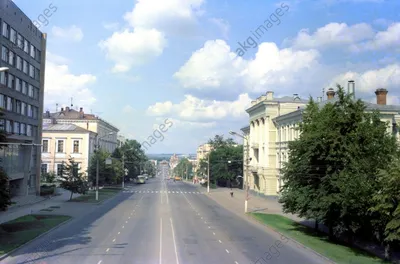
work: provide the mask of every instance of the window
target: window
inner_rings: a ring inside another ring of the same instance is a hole
[[[39,89],[34,87],[34,99],[38,100],[39,98]]]
[[[29,75],[31,78],[35,78],[35,69],[33,65],[29,65]]]
[[[35,58],[35,48],[31,43],[30,45],[30,56],[33,58]]]
[[[22,93],[26,95],[28,92],[28,83],[24,81],[22,81]]]
[[[22,135],[26,135],[26,125],[23,123],[21,123],[20,126],[20,134]]]
[[[17,37],[17,43],[18,49],[19,47],[22,51],[24,43],[24,39],[18,32]]]
[[[57,164],[57,176],[62,176],[63,172],[63,164]]]
[[[32,125],[28,125],[30,124],[26,125],[26,135],[28,136],[32,136]]]
[[[8,111],[12,111],[13,109],[13,99],[11,97],[7,97],[7,104],[6,108]]]
[[[10,41],[15,44],[16,44],[17,33],[16,32],[13,28],[11,28],[10,33]]]
[[[15,80],[16,78],[16,88],[15,86],[16,91],[21,92],[22,82],[22,80],[16,77]]]
[[[20,134],[20,123],[18,122],[14,122],[14,133],[16,134]]]
[[[28,96],[33,98],[33,86],[30,84],[28,84]]]
[[[64,140],[57,140],[57,152],[60,153],[64,153]]]
[[[17,55],[17,62],[16,66],[18,70],[22,70],[22,58],[21,57]]]
[[[27,110],[27,104],[25,102],[21,102],[21,113],[22,115],[26,115],[27,113],[26,114]]]
[[[21,101],[17,100],[16,101],[16,112],[17,114],[21,114]]]
[[[34,78],[38,81],[40,81],[40,70],[36,68],[35,69],[35,77]]]
[[[44,174],[48,172],[48,164],[41,164],[41,174]]]
[[[27,107],[28,111],[28,117],[33,117],[33,112],[32,107],[29,103],[28,105],[28,109]]]
[[[7,73],[5,72],[0,72],[0,83],[4,85],[7,85]]]
[[[25,38],[24,40],[24,50],[23,48],[24,52],[25,52],[29,54],[29,43]]]
[[[34,119],[38,119],[38,108],[33,106],[32,109],[33,107],[33,117]]]
[[[6,62],[8,62],[8,52],[9,52],[8,48],[7,48],[4,46],[2,46],[2,60]]]
[[[7,23],[3,22],[2,32],[3,36],[7,38],[8,40],[10,32],[10,27]]]
[[[26,74],[28,74],[28,65],[29,65],[27,61],[25,60],[23,60],[23,72]]]
[[[8,54],[9,55],[8,58],[8,63],[13,66],[14,66],[15,62],[15,55],[13,51],[9,51]]]
[[[6,120],[6,132],[8,133],[12,133],[12,125],[10,120]]]
[[[14,76],[12,74],[8,74],[8,88],[14,89],[15,85],[15,83]]]
[[[5,125],[5,120],[4,119],[0,119],[0,130],[4,131]]]
[[[49,151],[49,140],[45,139],[42,141],[42,152],[44,153],[48,153]]]
[[[2,94],[0,94],[0,108],[5,108],[6,106],[5,96]]]
[[[73,153],[79,153],[79,140],[74,140],[73,143]]]

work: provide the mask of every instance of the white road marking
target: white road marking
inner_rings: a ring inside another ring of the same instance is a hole
[[[107,248],[106,252],[107,252],[111,249]]]
[[[221,239],[220,241],[219,239],[219,243],[222,243]]]
[[[210,226],[207,227],[210,229]]]
[[[122,226],[122,229],[124,229],[124,226]]]
[[[101,264],[102,262],[102,260],[101,260],[96,264]]]
[[[128,217],[129,220],[131,217]]]
[[[118,232],[118,236],[120,233],[121,232]]]
[[[229,252],[226,248],[226,251],[229,255]]]
[[[173,239],[175,251],[176,261],[177,264],[179,264],[179,261],[178,256],[176,243],[174,229],[172,221],[172,218],[170,218],[171,227],[172,229]]]
[[[235,263],[235,264],[239,264],[236,260]]]
[[[162,218],[160,218],[160,242],[159,257],[159,263],[161,264],[162,262]]]
[[[125,222],[128,223],[128,221]]]
[[[117,240],[114,238],[113,241],[114,242]]]
[[[214,231],[213,234],[214,235],[216,235]]]

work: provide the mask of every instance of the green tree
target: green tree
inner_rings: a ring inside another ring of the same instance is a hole
[[[65,164],[63,164],[63,173],[60,180],[60,187],[65,189],[71,192],[70,200],[72,200],[72,197],[74,193],[84,194],[87,192],[88,188],[87,182],[85,178],[84,173],[81,173],[79,168],[78,163],[74,162],[74,158],[69,158],[69,163]]]
[[[236,144],[234,140],[231,138],[229,138],[225,139],[223,135],[215,135],[213,139],[209,139],[208,144],[210,144],[211,145],[213,149],[215,149],[223,147],[232,146]]]
[[[88,168],[89,176],[89,180],[92,184],[94,187],[96,184],[96,173],[97,159],[99,162],[99,185],[101,185],[105,183],[110,181],[110,175],[109,168],[107,168],[106,163],[105,164],[106,159],[110,157],[110,153],[104,150],[100,149],[100,150],[96,151],[92,157],[91,157],[89,169]]]
[[[187,158],[182,158],[174,169],[174,174],[184,179],[187,177],[189,179],[191,174],[193,170],[193,168],[192,164]]]
[[[367,230],[372,219],[368,209],[372,206],[371,195],[376,190],[377,182],[376,177],[378,170],[386,167],[396,149],[395,138],[387,133],[387,124],[381,122],[379,112],[366,112],[366,105],[360,100],[353,100],[350,95],[346,95],[343,88],[338,85],[337,100],[322,107],[317,104],[311,99],[303,114],[303,121],[299,128],[301,133],[299,139],[289,143],[289,158],[282,171],[284,184],[280,201],[283,205],[284,212],[297,214],[308,219],[314,219],[327,225],[331,239],[338,235],[346,234],[350,243],[356,231]]]
[[[56,178],[56,173],[52,171],[44,173],[42,175],[42,180],[47,183],[54,183]]]
[[[146,161],[144,164],[144,169],[147,174],[153,176],[155,176],[156,170],[154,163],[150,161]]]
[[[128,140],[121,146],[121,151],[124,155],[125,159],[125,168],[127,168],[129,172],[128,173],[127,177],[129,178],[133,178],[137,177],[140,173],[140,169],[144,170],[143,166],[144,164],[148,159],[144,152],[141,148],[141,144],[135,140]]]
[[[11,203],[11,195],[9,187],[9,179],[7,174],[4,169],[0,166],[0,209],[2,210],[6,210]],[[4,131],[4,126],[0,127],[0,142],[3,143],[7,141],[6,135]],[[7,146],[3,145],[0,145],[0,149],[2,149]],[[0,117],[4,115],[0,110]]]

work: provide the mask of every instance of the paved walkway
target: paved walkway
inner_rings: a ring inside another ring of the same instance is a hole
[[[35,213],[43,213],[39,210],[45,209],[51,206],[59,206],[65,204],[69,200],[70,196],[70,191],[62,191],[61,195],[43,199],[42,197],[34,196],[33,201],[37,203],[31,204],[27,203],[23,205],[10,207],[7,211],[0,211],[0,224],[6,222],[10,221],[25,215]],[[73,198],[80,196],[79,194],[73,194]],[[48,213],[54,213],[52,212],[45,212]]]

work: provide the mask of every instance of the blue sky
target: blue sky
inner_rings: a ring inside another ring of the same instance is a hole
[[[400,104],[400,12],[400,2],[379,0],[294,0],[283,2],[259,0],[246,1],[230,0],[156,0],[116,1],[88,0],[82,1],[14,0],[16,4],[33,20],[37,19],[50,4],[58,8],[39,29],[48,34],[47,59],[45,94],[45,108],[55,112],[56,102],[61,106],[69,105],[71,96],[75,107],[83,107],[85,112],[97,114],[119,128],[124,136],[143,142],[167,117],[174,123],[164,134],[164,140],[159,139],[148,149],[148,153],[195,153],[197,146],[216,134],[228,134],[229,130],[238,130],[249,122],[245,110],[251,101],[270,90],[275,92],[274,96],[298,94],[305,98],[309,96],[321,96],[322,88],[328,88],[338,83],[344,86],[350,78],[355,80],[357,96],[371,102],[375,101],[374,89],[383,87],[389,90],[388,103]],[[273,25],[260,35],[258,46],[250,49],[241,57],[236,55],[236,49],[256,31],[267,20],[274,20]],[[288,5],[288,11],[276,10],[283,5]]]

